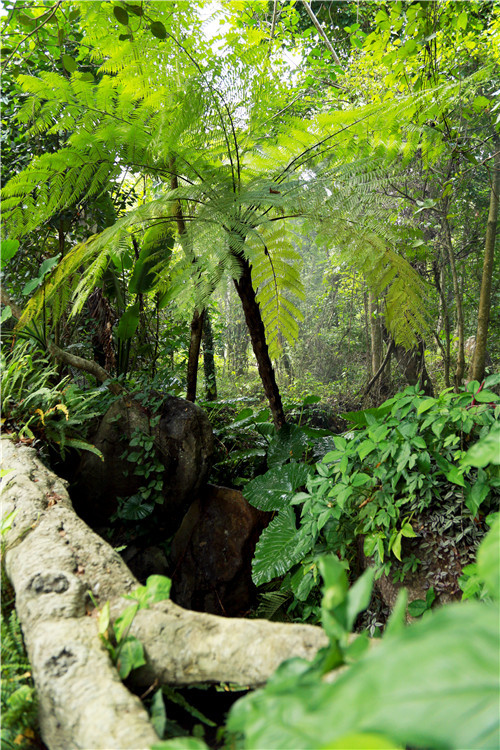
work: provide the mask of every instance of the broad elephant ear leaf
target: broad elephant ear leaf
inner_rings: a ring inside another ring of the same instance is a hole
[[[294,509],[288,506],[276,516],[262,533],[257,543],[254,558],[252,564],[252,580],[258,586],[286,573],[308,553],[313,545],[315,539],[303,528],[297,530]]]
[[[296,425],[292,424],[285,424],[274,437],[269,446],[267,460],[269,469],[277,466],[281,466],[287,461],[291,459],[298,460],[302,457],[307,447],[307,438],[303,429]]]
[[[264,475],[257,477],[245,486],[243,493],[246,500],[255,507],[265,511],[274,511],[288,508],[293,495],[298,488],[306,483],[311,469],[305,464],[291,463],[271,469]]]

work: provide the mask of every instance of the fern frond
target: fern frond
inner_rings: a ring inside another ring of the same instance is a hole
[[[293,298],[304,299],[304,292],[300,277],[300,255],[296,251],[284,223],[276,224],[267,221],[250,234],[245,245],[246,254],[252,265],[252,282],[256,291],[256,298],[260,308],[271,358],[277,358],[282,351],[282,338],[292,344],[297,340],[299,329],[298,323],[302,320],[302,315]]]

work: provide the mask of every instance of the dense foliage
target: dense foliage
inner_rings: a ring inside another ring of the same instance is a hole
[[[211,482],[241,489],[248,503],[270,515],[251,562],[258,616],[323,624],[332,644],[311,666],[299,660],[283,665],[265,688],[235,704],[225,732],[211,738],[213,746],[242,747],[494,747],[498,581],[500,294],[497,230],[500,184],[500,5],[499,0],[318,2],[242,0],[66,2],[12,0],[2,5],[2,415],[3,430],[40,450],[44,460],[72,480],[82,451],[99,452],[91,443],[100,418],[121,393],[135,399],[156,419],[167,394],[197,399],[211,418],[216,445]],[[151,435],[136,430],[121,448],[138,491],[120,499],[105,533],[121,542],[148,536],[163,498],[163,470]],[[11,601],[2,613],[2,678],[3,744],[31,743],[36,700]],[[191,738],[168,714],[173,703],[212,731],[214,723],[177,692],[165,688],[148,697],[152,720],[166,748],[203,748],[202,728]],[[143,657],[141,644],[127,639],[131,619],[160,583],[154,578],[111,633],[106,609],[101,614],[100,633],[123,678]],[[426,591],[407,610],[423,620],[404,629],[404,593],[388,621],[380,603],[380,583],[407,584],[419,575]],[[371,634],[386,630],[378,647],[367,650],[367,621]],[[332,668],[348,666],[331,683],[321,677]],[[469,601],[438,608],[445,596]]]

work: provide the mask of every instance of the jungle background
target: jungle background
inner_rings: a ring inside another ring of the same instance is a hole
[[[54,2],[2,3],[2,431],[37,450],[45,463],[70,482],[76,509],[142,574],[161,573],[173,579],[173,598],[186,607],[222,614],[322,624],[333,644],[321,663],[288,667],[231,712],[228,728],[214,729],[209,702],[171,689],[147,698],[165,747],[386,747],[462,747],[464,731],[445,676],[438,691],[450,712],[423,727],[407,705],[399,725],[381,715],[333,729],[326,717],[334,694],[319,678],[324,671],[360,660],[352,705],[361,712],[363,671],[378,668],[348,647],[349,632],[405,638],[396,617],[422,618],[430,638],[426,657],[413,655],[416,675],[435,659],[449,618],[486,634],[497,610],[498,561],[494,556],[499,492],[500,278],[496,233],[500,184],[500,3],[489,2],[262,2]],[[250,508],[239,578],[232,588],[203,587],[195,574],[209,562],[190,557],[165,516],[167,478],[156,431],[173,396],[200,406],[213,431],[209,460],[196,459],[202,481],[235,494],[217,498],[221,508],[237,501],[239,520]],[[38,746],[35,693],[7,578],[3,570],[2,747]],[[131,401],[149,418],[147,430],[138,416],[115,450],[115,468],[133,489],[108,492],[108,501],[80,478],[102,462],[102,424],[120,420],[119,405]],[[491,707],[472,724],[469,747],[493,747],[498,718]],[[474,654],[464,660],[472,693],[488,683]],[[402,677],[396,641],[386,649],[393,690]],[[221,728],[231,701],[213,708]],[[294,707],[296,720],[283,719],[281,700]],[[314,694],[306,709],[300,702],[301,684]],[[413,591],[408,610],[400,584]],[[458,637],[449,663],[464,650]]]

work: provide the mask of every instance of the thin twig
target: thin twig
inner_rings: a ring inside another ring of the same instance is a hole
[[[21,45],[21,44],[27,40],[45,26],[50,19],[54,15],[61,4],[63,0],[58,0],[50,13],[40,25],[36,27],[31,32],[21,39],[16,47],[3,66],[3,70],[5,71]]]

